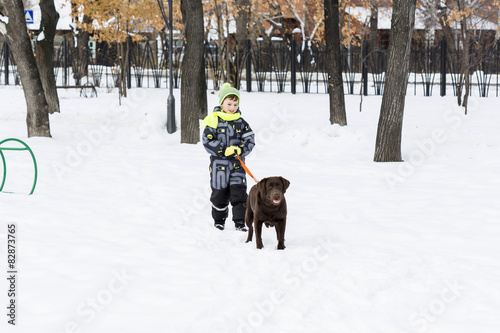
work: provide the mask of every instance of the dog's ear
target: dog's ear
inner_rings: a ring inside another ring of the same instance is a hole
[[[281,179],[283,186],[283,193],[285,193],[288,188],[290,184],[290,182],[286,179],[282,177],[279,178]]]
[[[257,183],[257,188],[259,192],[264,193],[264,192],[266,188],[266,183],[268,178],[265,178],[261,180]]]

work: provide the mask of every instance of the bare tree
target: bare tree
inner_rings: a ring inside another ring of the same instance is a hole
[[[185,52],[182,64],[181,91],[181,143],[195,143],[199,142],[199,119],[205,116],[207,112],[207,103],[204,54],[204,33],[203,8],[201,0],[181,0],[181,11],[185,26]]]
[[[73,8],[72,14],[75,19],[76,25],[80,33],[84,30],[92,34],[95,39],[100,42],[116,43],[118,51],[118,57],[116,65],[118,66],[117,79],[116,85],[119,89],[119,95],[127,97],[127,77],[131,46],[132,42],[144,41],[144,35],[138,32],[143,31],[160,30],[164,23],[156,1],[144,0],[125,1],[121,0],[108,0],[104,1],[90,0],[71,0],[77,4]],[[75,79],[78,81],[86,71],[88,56],[88,52],[82,52],[82,58],[80,64],[80,69],[75,70],[81,75],[75,75]],[[82,35],[78,47],[87,48],[86,36]]]
[[[89,12],[85,12],[81,15],[81,25],[77,25],[74,29],[74,33],[76,34],[76,44],[72,37],[69,42],[71,46],[73,54],[77,57],[73,57],[73,76],[77,84],[81,84],[81,78],[88,76],[88,61],[90,53],[89,47],[90,33],[87,29],[83,29],[82,26],[90,26],[92,23],[92,19]],[[78,12],[78,8],[79,4],[72,2],[71,4],[73,12]],[[95,85],[99,86],[101,82],[94,82]]]
[[[403,117],[404,112],[406,91],[407,88],[411,41],[415,18],[416,0],[394,0],[394,4],[391,25],[391,33],[389,45],[389,55],[386,79],[386,84],[383,95],[380,115],[379,119],[374,161],[378,162],[398,162],[402,161],[401,152],[401,144]]]
[[[45,96],[30,39],[28,35],[27,30],[24,13],[24,8],[22,0],[0,0],[0,15],[4,16],[8,18],[8,24],[0,20],[0,31],[5,37],[12,51],[21,79],[27,106],[27,128],[29,137],[35,136],[50,137],[49,112],[49,107]]]
[[[425,28],[425,39],[430,42],[428,43],[433,46],[436,41],[435,37],[436,27],[439,26],[439,7],[441,0],[421,0],[420,12],[423,14],[423,21]]]
[[[326,53],[327,59],[328,83],[328,88],[330,100],[330,120],[331,124],[338,124],[342,126],[347,125],[345,106],[342,75],[341,56],[340,39],[339,22],[339,0],[324,0],[325,22]]]
[[[470,94],[470,80],[473,68],[476,64],[470,51],[472,45],[478,46],[479,41],[484,38],[489,39],[481,29],[477,29],[477,26],[487,22],[489,18],[497,16],[500,5],[500,1],[466,0],[450,0],[440,5],[441,13],[440,20],[443,32],[450,50],[449,54],[451,62],[455,67],[454,69],[459,73],[458,77],[455,82],[456,86],[457,101],[458,105],[463,106],[467,115],[468,98]],[[475,54],[476,59],[480,59],[479,54]],[[487,53],[481,56],[487,58]]]
[[[54,73],[54,63],[53,59],[54,39],[56,31],[57,23],[59,19],[59,15],[55,8],[54,0],[40,0],[39,7],[40,5],[41,13],[40,34],[37,42],[36,51],[36,59],[46,99],[49,106],[49,113],[60,112],[59,100],[56,87],[56,83]]]

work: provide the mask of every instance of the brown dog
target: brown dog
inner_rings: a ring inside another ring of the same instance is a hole
[[[246,242],[252,241],[254,226],[256,235],[256,246],[259,250],[263,248],[262,237],[262,223],[269,227],[275,227],[277,235],[278,245],[277,249],[285,249],[284,240],[287,212],[287,206],[284,194],[289,186],[290,182],[282,177],[270,177],[261,180],[251,188],[247,201],[247,207],[245,220],[248,228],[248,236]]]

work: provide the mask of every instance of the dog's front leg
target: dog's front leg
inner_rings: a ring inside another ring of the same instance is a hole
[[[263,246],[262,237],[262,228],[263,222],[261,221],[256,221],[254,222],[255,226],[255,231],[256,245],[257,249],[261,249],[265,246]]]
[[[283,250],[285,249],[284,240],[285,242],[284,234],[285,236],[286,220],[285,218],[281,223],[276,224],[275,228],[276,228],[277,237],[278,243],[277,249],[279,250]]]

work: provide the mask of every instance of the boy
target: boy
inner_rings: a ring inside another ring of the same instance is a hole
[[[246,210],[247,188],[245,172],[235,154],[239,155],[242,159],[250,153],[255,145],[254,134],[246,121],[242,118],[239,108],[240,95],[238,90],[232,87],[229,83],[225,83],[219,93],[219,106],[215,107],[213,112],[204,119],[202,126],[206,126],[203,132],[202,139],[203,145],[210,155],[210,172],[212,193],[210,200],[212,204],[212,215],[215,227],[224,231],[225,223],[229,209],[229,201],[232,205],[232,216],[236,230],[247,231],[244,220]]]

